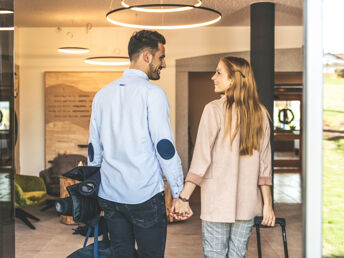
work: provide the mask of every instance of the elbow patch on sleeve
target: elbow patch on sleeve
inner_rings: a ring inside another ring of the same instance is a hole
[[[94,157],[94,149],[92,143],[89,143],[88,146],[88,157],[91,163],[92,161],[93,163]]]
[[[170,140],[166,139],[163,139],[159,141],[157,145],[157,150],[159,154],[163,159],[168,160],[172,158],[175,154],[175,149],[173,144]]]

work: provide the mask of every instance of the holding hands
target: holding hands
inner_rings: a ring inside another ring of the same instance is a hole
[[[185,220],[189,218],[193,215],[193,212],[190,207],[189,202],[189,201],[183,198],[185,200],[179,199],[173,199],[173,202],[171,210],[171,216],[177,220]]]
[[[179,198],[173,199],[173,202],[171,212],[171,216],[177,220],[185,220],[189,218],[193,215],[193,212],[190,207],[188,197],[189,199],[191,195],[194,190],[196,185],[190,182],[186,182],[184,186],[184,188],[181,192]]]

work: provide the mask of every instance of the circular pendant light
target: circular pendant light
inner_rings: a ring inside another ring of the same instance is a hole
[[[0,14],[13,14],[14,12],[14,11],[10,9],[6,9],[0,8]]]
[[[129,65],[130,63],[129,57],[111,56],[100,56],[98,57],[94,57],[86,58],[84,61],[85,63],[90,64],[97,65],[101,65],[116,66]]]
[[[58,52],[72,54],[81,54],[90,52],[91,51],[87,48],[79,47],[62,47],[58,49]]]
[[[150,4],[148,5],[135,5],[123,8],[116,9],[108,12],[106,15],[107,20],[111,23],[120,26],[143,29],[182,29],[200,27],[210,25],[219,21],[223,17],[219,11],[209,8],[199,6],[179,4]],[[135,8],[150,10],[158,7],[169,8],[183,8],[187,7],[188,9],[181,12],[171,12],[167,13],[155,12],[156,13],[149,12],[135,11]],[[185,17],[193,22],[186,24],[182,23]]]
[[[146,12],[150,12],[154,13],[154,12],[158,13],[162,13],[175,12],[191,10],[194,7],[188,7],[190,6],[185,7],[169,8],[164,8],[162,7],[166,7],[162,5],[164,4],[159,4],[159,6],[157,6],[161,9],[155,8],[146,8],[134,7],[131,9],[135,11]],[[130,8],[130,4],[129,6],[124,0],[121,1],[122,6],[126,8]],[[194,5],[192,6],[197,7],[198,7],[202,5],[202,1],[201,0],[197,0],[199,1]]]

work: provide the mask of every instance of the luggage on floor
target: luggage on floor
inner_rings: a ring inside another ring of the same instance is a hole
[[[98,217],[91,222],[93,223],[89,225],[85,240],[83,247],[77,250],[68,256],[66,257],[69,258],[114,258],[111,256],[110,241],[108,236],[108,232],[106,227],[104,228],[103,237],[102,241],[98,241],[98,237],[99,225],[100,218]],[[94,229],[94,243],[87,246],[88,238],[90,237],[92,229]]]
[[[270,227],[262,225],[261,224],[263,217],[259,216],[257,217],[255,217],[255,223],[257,238],[257,244],[258,254],[258,258],[262,258],[261,246],[260,237],[260,228],[270,228]],[[284,218],[276,218],[276,220],[275,224],[279,224],[281,227],[282,233],[282,237],[284,248],[284,253],[286,258],[288,258],[288,253],[287,242],[285,226],[286,228],[286,222]]]

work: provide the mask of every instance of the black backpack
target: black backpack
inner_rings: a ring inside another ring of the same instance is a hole
[[[81,166],[73,169],[62,175],[65,177],[77,180],[82,182],[66,187],[70,197],[65,198],[61,198],[56,201],[55,207],[57,212],[61,215],[72,216],[75,222],[82,222],[86,224],[91,220],[98,216],[100,212],[100,208],[97,200],[99,187],[101,182],[100,171],[100,167],[85,166]]]
[[[103,218],[98,216],[98,217],[93,220],[92,221],[89,226],[88,229],[83,247],[77,250],[68,256],[66,257],[69,258],[113,258],[110,247],[110,242],[107,229],[106,224]],[[87,246],[87,242],[93,228],[94,230],[94,243]],[[102,233],[103,233],[103,239],[100,241],[98,241],[99,227],[103,226],[101,225],[105,225],[105,226]]]
[[[62,176],[80,181],[82,182],[66,187],[70,197],[58,199],[56,202],[56,209],[59,214],[62,215],[72,216],[75,222],[84,222],[88,227],[87,232],[83,247],[70,254],[67,258],[114,258],[111,254],[110,243],[108,235],[108,230],[104,218],[100,216],[100,208],[97,200],[99,187],[101,182],[100,173],[100,167],[80,166],[69,171]],[[87,241],[91,234],[92,230],[94,230],[94,243],[87,246]],[[103,237],[102,241],[98,241],[98,235],[102,235],[103,233]]]

